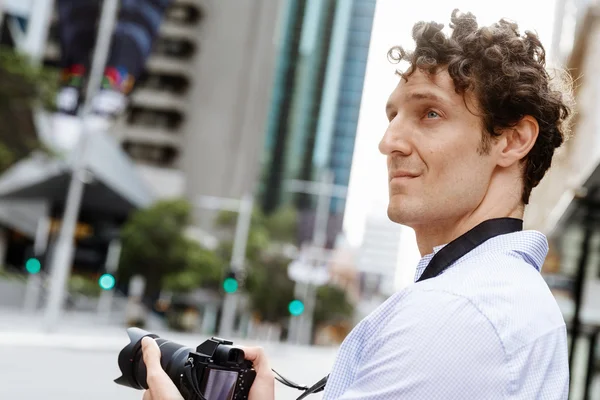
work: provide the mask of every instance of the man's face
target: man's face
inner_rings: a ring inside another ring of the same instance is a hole
[[[406,81],[402,79],[390,97],[386,109],[390,123],[379,146],[381,152],[386,155],[389,175],[389,199],[388,216],[393,221],[413,227],[440,222],[451,222],[467,216],[478,207],[485,196],[495,165],[493,158],[482,154],[481,145],[483,129],[480,118],[472,113],[477,111],[477,104],[471,96],[456,93],[452,80],[445,70],[431,76],[417,70]]]

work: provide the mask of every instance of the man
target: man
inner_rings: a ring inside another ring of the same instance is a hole
[[[391,59],[410,63],[387,102],[388,127],[379,147],[386,156],[389,174],[389,219],[414,228],[422,258],[417,266],[416,283],[394,295],[353,330],[342,345],[327,384],[324,400],[458,399],[567,399],[569,382],[566,329],[560,310],[539,272],[547,252],[547,239],[539,232],[521,230],[523,214],[531,192],[549,168],[554,151],[563,141],[570,112],[567,92],[554,91],[544,67],[544,49],[534,33],[519,34],[515,24],[504,21],[479,29],[472,14],[452,13],[452,36],[446,37],[439,23],[416,23],[412,33],[417,45],[414,53],[392,48]],[[250,400],[273,400],[273,377],[263,351],[247,348],[248,358],[254,360],[258,374]],[[146,342],[145,355],[153,376],[165,377],[158,363],[159,355],[153,340]],[[160,400],[161,384],[150,381],[150,393]]]

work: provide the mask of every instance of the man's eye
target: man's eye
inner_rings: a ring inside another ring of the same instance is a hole
[[[437,112],[433,111],[429,111],[427,114],[427,118],[435,118],[439,117],[439,114]]]

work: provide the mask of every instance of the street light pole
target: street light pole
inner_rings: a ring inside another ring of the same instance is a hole
[[[114,276],[118,268],[122,247],[120,239],[116,238],[111,240],[108,249],[107,257],[105,263],[105,271]],[[97,311],[100,318],[107,320],[110,316],[112,304],[115,292],[115,288],[114,287],[108,290],[102,290],[98,303]]]
[[[35,312],[38,306],[41,288],[43,283],[42,280],[42,271],[35,273],[29,273],[26,286],[26,292],[24,306],[24,310],[27,312]],[[42,255],[47,254],[48,242],[50,231],[50,222],[48,217],[44,216],[38,220],[35,238],[33,248],[33,257],[39,257]]]
[[[212,209],[233,211],[238,213],[232,253],[230,261],[230,266],[233,272],[238,276],[244,271],[244,267],[247,243],[250,229],[253,206],[253,197],[249,194],[245,194],[241,200],[204,196],[199,199],[198,205],[203,208]],[[239,297],[239,293],[226,293],[224,298],[222,314],[219,329],[219,335],[222,337],[229,337],[233,334],[233,330]]]
[[[315,214],[312,243],[313,249],[325,249],[327,238],[327,229],[329,217],[329,209],[332,198],[345,198],[347,194],[347,186],[335,185],[333,173],[329,170],[325,170],[322,174],[320,182],[296,180],[292,180],[288,181],[288,190],[292,192],[312,194],[318,196],[317,208]],[[290,340],[302,344],[309,344],[314,321],[314,311],[316,300],[316,286],[308,283],[304,284],[296,281],[295,290],[295,296],[304,296],[305,304],[305,310],[303,314],[298,317],[292,317],[290,324]],[[309,255],[309,258],[316,258]]]
[[[44,326],[47,331],[55,330],[63,308],[67,282],[71,269],[74,235],[84,190],[86,170],[86,154],[88,137],[90,130],[88,116],[91,110],[91,101],[95,93],[99,90],[103,73],[110,49],[111,40],[120,0],[104,0],[97,37],[86,100],[80,113],[82,121],[82,131],[75,150],[72,154],[75,158],[61,225],[55,248],[52,255],[49,296],[44,319]]]

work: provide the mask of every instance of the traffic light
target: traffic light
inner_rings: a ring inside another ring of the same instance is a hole
[[[229,294],[234,293],[238,290],[239,286],[239,283],[237,278],[235,272],[231,271],[229,271],[226,276],[223,282],[223,288],[225,292]]]
[[[291,301],[288,306],[289,313],[293,316],[297,316],[301,315],[304,311],[305,305],[304,307],[304,303],[300,300],[295,300]]]
[[[41,262],[38,258],[32,257],[28,259],[27,259],[25,263],[25,267],[28,273],[32,274],[36,274],[40,272],[41,268]]]
[[[114,288],[116,281],[115,277],[111,274],[109,273],[105,273],[100,276],[98,283],[101,289],[106,290],[110,290]]]
[[[28,273],[33,275],[37,274],[41,271],[45,258],[45,254],[35,254],[34,250],[32,245],[26,249],[24,257],[25,264],[25,268]]]

